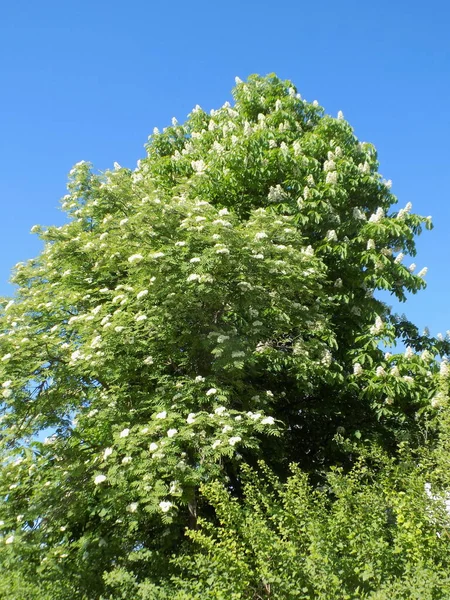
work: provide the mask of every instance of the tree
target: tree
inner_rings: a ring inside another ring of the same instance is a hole
[[[178,570],[170,556],[189,556],[199,521],[215,522],[214,504],[205,491],[219,485],[238,501],[244,493],[242,472],[262,461],[283,484],[294,461],[315,486],[323,484],[325,471],[333,466],[349,470],[366,444],[393,455],[405,441],[414,449],[438,438],[440,415],[447,405],[448,362],[438,360],[448,352],[448,342],[424,335],[373,295],[376,290],[387,290],[400,300],[424,287],[425,268],[417,275],[402,264],[404,254],[415,255],[414,237],[432,222],[411,212],[410,204],[396,212],[389,184],[380,177],[374,146],[359,142],[342,116],[328,117],[319,106],[302,100],[294,86],[271,75],[237,82],[234,103],[208,114],[197,106],[182,126],[174,119],[171,126],[150,136],[146,156],[133,171],[115,164],[114,170],[97,175],[86,161],[73,167],[62,206],[69,218],[64,227],[34,227],[46,246],[37,258],[15,267],[16,298],[2,302],[0,379],[3,388],[1,502],[4,564],[18,567],[23,579],[50,585],[57,580],[61,598],[101,598],[118,581],[123,589],[144,583],[153,599]],[[404,354],[388,354],[381,349],[400,341],[408,347]],[[35,436],[48,427],[55,432],[43,442]]]

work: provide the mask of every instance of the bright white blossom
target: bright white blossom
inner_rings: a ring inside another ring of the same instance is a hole
[[[196,160],[198,161],[193,161],[191,162],[191,166],[194,171],[197,175],[203,175],[205,172],[207,167],[204,161],[202,160]]]
[[[141,261],[144,257],[140,254],[133,254],[135,255],[131,255],[128,259],[128,262],[133,263]]]
[[[433,357],[432,353],[427,350],[424,350],[421,355],[421,359],[425,361],[426,362],[428,362],[433,359]]]
[[[196,414],[194,413],[189,413],[189,414],[186,420],[188,424],[193,424],[195,421]]]
[[[107,479],[105,475],[101,474],[102,475],[97,475],[94,479],[94,484],[97,485],[101,484],[102,483]]]
[[[363,369],[360,363],[359,364],[358,362],[353,365],[353,372],[355,376],[359,376],[363,373]]]
[[[71,361],[75,361],[80,360],[84,358],[84,356],[80,350],[75,350],[71,355]]]
[[[173,504],[169,501],[161,501],[159,504],[159,506],[162,512],[165,513],[166,513],[172,508]]]
[[[336,169],[336,165],[334,161],[332,160],[327,160],[324,162],[323,169],[326,172],[334,171]]]
[[[377,335],[382,332],[384,328],[384,324],[380,316],[377,316],[375,320],[375,324],[370,328],[370,333],[374,335]]]
[[[446,396],[443,392],[439,392],[432,398],[431,403],[432,408],[437,408],[441,407],[445,405],[447,400]]]
[[[404,354],[405,358],[409,359],[413,357],[414,356],[414,352],[412,348],[408,346],[406,349]]]
[[[337,184],[337,171],[328,171],[326,177],[326,183],[329,184]]]
[[[247,414],[248,417],[252,419],[257,420],[261,417],[261,414],[259,413],[253,413],[252,411],[248,411]],[[259,395],[257,398],[259,399]]]
[[[418,277],[425,277],[428,271],[428,269],[429,268],[425,267],[420,271],[419,270]]]
[[[178,432],[178,430],[174,428],[167,430],[167,436],[170,438],[174,437]]]
[[[376,223],[380,221],[385,215],[384,211],[380,206],[375,213],[370,216],[369,221],[370,222]]]
[[[130,433],[130,429],[128,428],[124,428],[120,433],[119,437],[122,438],[128,437],[129,433]]]
[[[102,337],[100,336],[96,336],[92,341],[90,345],[92,349],[93,348],[98,347],[101,343]]]
[[[159,419],[165,419],[167,416],[167,412],[165,411],[163,411],[161,412],[157,414],[156,413],[156,418]]]
[[[271,416],[269,416],[262,419],[261,424],[274,425],[275,423],[275,419]]]
[[[207,390],[206,395],[209,396],[217,393],[217,389],[215,388],[211,388]]]
[[[217,219],[213,221],[213,225],[220,225],[224,227],[232,227],[232,224],[228,221],[221,219]]]
[[[379,377],[384,377],[386,374],[385,370],[382,366],[378,366],[376,369],[376,375]]]
[[[111,448],[109,447],[104,450],[103,456],[103,460],[106,460],[113,452],[113,448]]]
[[[154,442],[152,442],[149,446],[149,450],[152,452],[156,451],[158,448],[158,444]]]
[[[400,376],[400,372],[398,366],[396,365],[392,367],[390,371],[391,375],[396,376],[394,377],[398,377]]]
[[[446,377],[449,375],[450,371],[450,369],[449,364],[447,360],[443,359],[440,364],[440,374],[442,377]]]
[[[255,236],[255,240],[257,240],[258,241],[268,237],[266,232],[258,232]]]
[[[230,437],[228,441],[231,446],[233,446],[240,442],[242,438],[239,436],[233,436],[235,437]]]
[[[399,210],[398,214],[397,215],[397,219],[401,220],[411,211],[412,207],[412,203],[410,202],[409,201],[405,207],[405,208]]]

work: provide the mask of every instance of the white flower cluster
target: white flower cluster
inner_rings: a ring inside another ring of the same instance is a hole
[[[380,316],[377,315],[376,319],[375,320],[375,324],[370,327],[370,333],[374,335],[378,335],[379,334],[383,331],[384,327],[384,323]]]
[[[380,206],[375,213],[370,216],[369,221],[369,222],[376,223],[380,222],[384,217],[385,215],[384,211]]]
[[[445,359],[443,359],[440,364],[440,375],[443,377],[448,377],[449,373],[450,373],[450,369],[448,361]]]
[[[278,202],[282,201],[285,195],[281,185],[277,184],[279,185],[273,186],[271,186],[268,195],[268,200],[271,202]]]
[[[408,346],[405,351],[404,355],[406,359],[411,359],[413,356],[414,358],[414,352],[412,348]]]
[[[363,369],[360,363],[358,362],[353,365],[353,372],[355,376],[359,376],[363,374]]]
[[[173,506],[173,504],[169,501],[161,501],[159,504],[159,506],[161,510],[163,513],[167,513]]]
[[[417,274],[417,276],[423,278],[421,277],[425,277],[428,271],[428,269],[429,268],[425,267]]]
[[[358,220],[366,220],[366,217],[364,213],[362,212],[360,208],[356,207],[354,207],[353,210],[353,217]]]
[[[337,184],[338,178],[337,171],[328,171],[326,177],[326,183],[329,184]]]
[[[135,255],[131,255],[128,259],[128,262],[133,263],[140,262],[144,257],[140,254],[133,254]]]
[[[402,220],[404,219],[407,214],[411,211],[412,207],[412,203],[410,202],[409,201],[405,207],[406,208],[400,209],[400,210],[397,215],[397,219]]]
[[[12,391],[10,387],[12,383],[12,381],[10,380],[6,380],[2,385],[2,396],[6,399],[12,396],[13,391]]]

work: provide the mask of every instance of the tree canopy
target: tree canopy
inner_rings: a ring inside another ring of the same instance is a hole
[[[45,243],[40,256],[14,268],[15,297],[3,300],[0,316],[0,382],[2,386],[0,501],[1,532],[0,551],[6,598],[104,599],[109,598],[411,598],[414,589],[431,590],[430,598],[445,597],[450,588],[441,576],[449,562],[445,496],[448,426],[448,341],[423,333],[376,296],[383,289],[401,301],[423,288],[426,270],[404,265],[405,256],[415,256],[415,238],[432,220],[412,213],[410,203],[401,209],[379,171],[375,147],[359,141],[342,114],[332,118],[316,103],[303,100],[293,84],[271,75],[236,82],[233,103],[207,113],[197,105],[183,125],[177,122],[148,138],[147,154],[133,170],[115,164],[113,170],[97,174],[89,163],[80,162],[72,169],[62,207],[67,214],[66,225],[32,228]]]

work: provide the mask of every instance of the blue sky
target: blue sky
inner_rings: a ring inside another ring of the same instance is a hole
[[[434,334],[450,328],[448,301],[450,290],[450,41],[450,6],[445,0],[378,2],[280,0],[276,2],[234,0],[224,3],[138,0],[126,3],[99,0],[3,2],[0,29],[0,196],[1,218],[0,255],[0,294],[10,294],[12,289],[7,282],[12,265],[38,254],[40,242],[28,233],[33,224],[61,224],[65,218],[58,208],[70,167],[81,159],[91,161],[99,171],[111,167],[114,161],[131,168],[144,153],[143,145],[154,127],[168,126],[173,115],[181,122],[196,103],[207,109],[218,107],[229,98],[235,77],[274,72],[280,77],[292,80],[307,100],[317,99],[331,115],[342,109],[361,141],[370,141],[377,147],[383,175],[391,180],[401,207],[411,200],[414,211],[434,217],[435,230],[423,234],[418,243],[417,267],[429,266],[428,288],[401,308],[420,326],[428,325]]]

